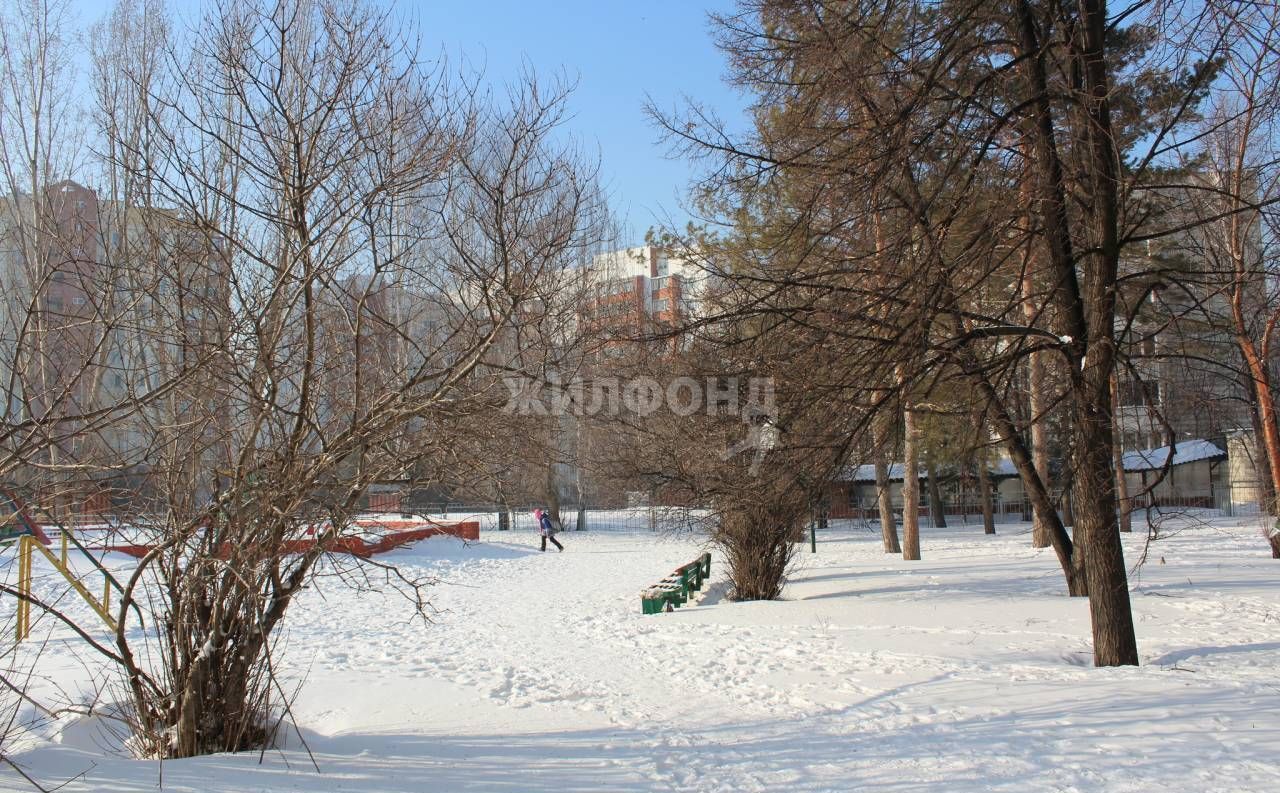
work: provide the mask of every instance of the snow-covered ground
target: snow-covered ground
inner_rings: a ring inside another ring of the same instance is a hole
[[[972,526],[924,532],[924,561],[909,563],[884,555],[874,532],[850,524],[819,532],[817,554],[805,547],[782,602],[730,603],[716,552],[711,582],[694,607],[642,617],[638,592],[703,549],[699,537],[600,531],[562,534],[566,552],[540,554],[532,531],[485,532],[475,545],[439,537],[383,558],[434,578],[432,624],[413,620],[409,605],[396,595],[349,591],[334,579],[308,591],[290,615],[284,666],[291,680],[305,679],[294,710],[319,772],[301,748],[157,764],[111,754],[116,739],[93,722],[45,726],[17,744],[16,762],[47,785],[74,778],[66,791],[227,791],[845,791],[858,790],[1037,791],[1280,791],[1280,562],[1270,560],[1254,520],[1218,518],[1208,523],[1175,519],[1131,582],[1143,667],[1092,669],[1086,601],[1067,599],[1052,551],[1031,550],[1026,526],[1003,526],[995,538]],[[36,689],[90,692],[102,679],[89,655],[58,637],[43,652]],[[8,769],[0,770],[0,790],[28,790]],[[1141,532],[1125,543],[1130,563],[1139,559]]]

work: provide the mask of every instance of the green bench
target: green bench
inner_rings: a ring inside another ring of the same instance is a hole
[[[699,591],[710,574],[711,553],[705,552],[697,559],[680,567],[670,575],[642,593],[642,614],[654,614],[666,611],[668,607],[676,608],[688,602],[691,592]]]

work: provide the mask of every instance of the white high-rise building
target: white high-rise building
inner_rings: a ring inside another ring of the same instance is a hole
[[[589,271],[588,280],[595,294],[583,312],[588,317],[612,325],[649,320],[672,326],[698,314],[699,299],[706,283],[706,272],[689,260],[672,255],[662,247],[647,245],[599,254],[594,258]]]

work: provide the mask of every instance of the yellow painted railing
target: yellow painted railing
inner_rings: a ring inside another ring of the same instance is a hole
[[[18,587],[20,594],[17,610],[16,640],[21,641],[28,636],[30,629],[32,574],[34,551],[38,550],[54,568],[90,606],[112,631],[116,631],[116,622],[110,612],[110,593],[114,581],[103,568],[104,582],[103,596],[100,600],[80,581],[67,563],[67,533],[64,529],[61,546],[61,559],[52,552],[33,536],[25,535],[19,538],[18,553]]]

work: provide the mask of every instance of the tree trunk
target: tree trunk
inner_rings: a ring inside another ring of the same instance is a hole
[[[902,492],[903,496],[903,539],[902,550],[904,560],[920,560],[919,515],[919,495],[918,434],[914,412],[909,401],[904,394],[903,401],[903,413],[904,435],[903,449],[904,455]]]
[[[1095,664],[1099,666],[1135,665],[1139,662],[1120,533],[1118,529],[1112,461],[1114,417],[1111,410],[1111,383],[1115,362],[1115,306],[1119,256],[1116,141],[1111,127],[1105,41],[1108,20],[1105,0],[1080,0],[1081,67],[1083,79],[1082,108],[1087,118],[1086,167],[1090,177],[1091,210],[1087,220],[1093,247],[1080,262],[1083,286],[1080,306],[1087,345],[1072,373],[1076,412],[1073,486],[1078,535],[1083,538],[1093,632]],[[1055,186],[1061,196],[1061,181]]]
[[[1075,506],[1075,487],[1079,473],[1077,469],[1078,462],[1072,452],[1068,451],[1064,462],[1066,470],[1062,479],[1062,489],[1060,493],[1059,500],[1063,523],[1070,531],[1074,548],[1072,562],[1077,579],[1086,582],[1086,591],[1088,591],[1088,582],[1087,559],[1089,550],[1087,536],[1078,525]],[[1073,446],[1079,443],[1078,437],[1071,442]]]
[[[1258,445],[1262,447],[1270,477],[1270,491],[1275,494],[1280,494],[1280,420],[1277,416],[1270,384],[1270,373],[1250,339],[1240,338],[1237,343],[1243,354],[1252,380],[1254,400],[1261,432]],[[1269,514],[1276,514],[1276,503],[1267,505]]]
[[[926,469],[928,493],[933,528],[946,528],[945,508],[938,481],[938,474],[934,460],[930,457],[926,462]]]
[[[980,459],[975,462],[975,471],[978,484],[981,509],[985,534],[992,535],[996,534],[994,519],[993,490],[989,472],[985,463]]]
[[[1113,466],[1115,473],[1116,494],[1119,510],[1119,530],[1125,533],[1132,532],[1131,509],[1123,461],[1123,444],[1119,438],[1113,438]],[[1111,379],[1110,387],[1113,419],[1119,412],[1118,377],[1113,373]]]
[[[1257,404],[1251,404],[1251,416],[1254,432],[1254,443],[1251,453],[1255,474],[1259,489],[1259,507],[1267,514],[1276,516],[1276,508],[1278,503],[1277,492],[1274,488],[1273,478],[1267,456],[1260,448],[1261,440],[1263,434],[1260,413]]]
[[[1076,522],[1073,498],[1074,479],[1075,475],[1073,471],[1067,477],[1060,497],[1060,501],[1064,524],[1070,527],[1074,527]]]
[[[1049,403],[1045,393],[1045,363],[1040,352],[1032,351],[1027,360],[1029,429],[1032,461],[1039,477],[1048,489],[1053,487],[1049,477],[1048,442],[1045,412]],[[1036,251],[1033,245],[1028,245],[1024,253],[1022,275],[1019,284],[1025,320],[1029,327],[1041,324],[1036,298],[1036,288],[1034,275],[1036,271]],[[1032,545],[1036,548],[1043,548],[1051,545],[1050,528],[1045,520],[1037,510],[1033,515]],[[1023,207],[1032,208],[1035,200],[1032,179],[1023,177],[1018,187]],[[1028,145],[1023,143],[1023,156],[1030,162],[1032,154]],[[1028,216],[1028,226],[1033,221]]]
[[[1079,396],[1080,407],[1077,412],[1077,464],[1073,484],[1077,514],[1072,533],[1084,542],[1083,562],[1089,587],[1095,662],[1097,666],[1137,665],[1138,659],[1121,539],[1118,529],[1111,455],[1111,423],[1109,387],[1104,373],[1087,370],[1082,380],[1085,392]]]
[[[1074,545],[1073,564],[1077,577],[1081,580],[1088,582],[1087,559],[1089,550],[1087,537],[1078,526],[1075,513],[1073,493],[1076,473],[1072,472],[1066,481],[1061,496],[1063,519],[1065,525],[1069,527]]]
[[[891,499],[891,483],[889,473],[889,464],[890,436],[888,423],[890,414],[883,412],[874,419],[873,429],[875,450],[875,469],[877,502],[882,533],[884,553],[898,554],[902,552],[899,540]]]
[[[1260,443],[1264,448],[1264,454],[1260,455],[1267,475],[1266,487],[1264,491],[1265,511],[1274,517],[1280,509],[1280,428],[1277,421],[1277,416],[1270,394],[1270,375],[1267,368],[1250,360],[1249,367],[1255,391],[1256,423],[1261,429]],[[1268,537],[1273,559],[1280,559],[1280,519],[1269,529]],[[1242,350],[1252,350],[1252,344],[1240,344]]]
[[[1028,361],[1028,382],[1030,437],[1030,448],[1033,464],[1040,479],[1048,489],[1053,489],[1049,471],[1048,434],[1045,412],[1049,401],[1046,397],[1044,362],[1041,353],[1032,352]],[[1051,543],[1049,526],[1042,514],[1037,510],[1033,515],[1032,545],[1036,548],[1048,547]],[[1030,294],[1030,278],[1024,277],[1024,294]],[[1028,304],[1028,313],[1033,313],[1032,307]]]
[[[988,412],[995,430],[1005,445],[1035,512],[1044,515],[1050,530],[1051,542],[1060,564],[1071,596],[1084,596],[1088,595],[1087,580],[1075,564],[1075,545],[1062,522],[1047,488],[1034,467],[1030,452],[1008,411],[1000,400],[997,392],[981,373],[966,369],[971,382],[976,386],[989,406]]]

